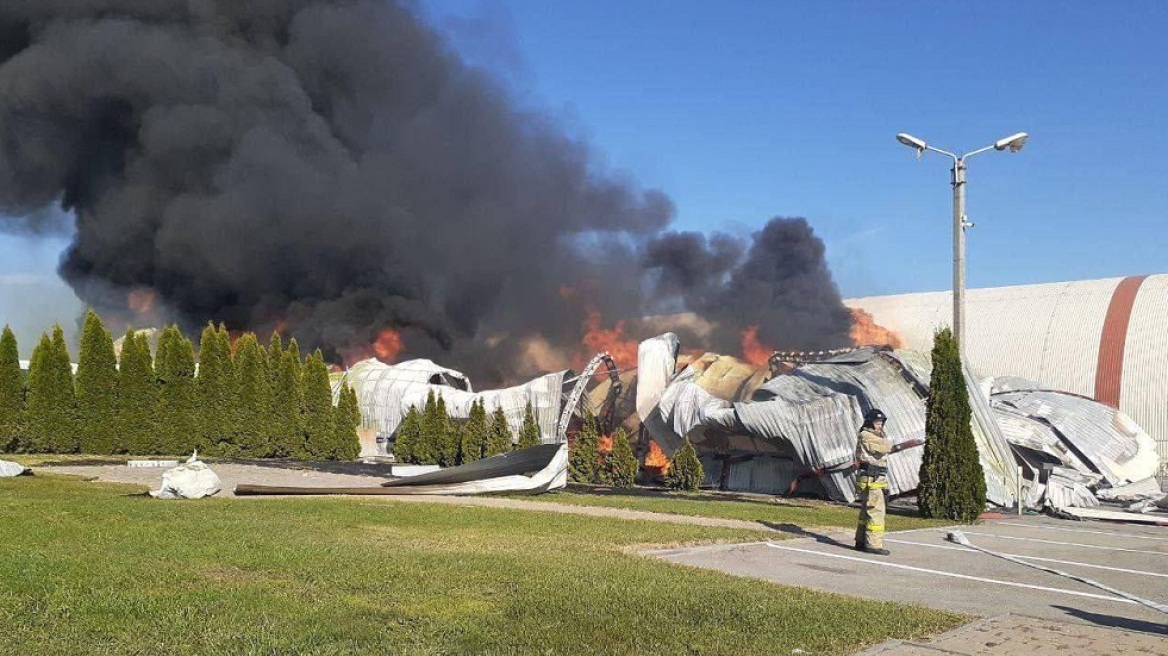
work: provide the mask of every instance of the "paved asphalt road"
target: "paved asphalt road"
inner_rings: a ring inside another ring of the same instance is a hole
[[[1005,613],[1118,628],[1168,636],[1168,615],[1078,581],[1040,571],[946,542],[947,528],[888,533],[885,546],[893,552],[889,558],[859,553],[850,548],[851,533],[834,533],[790,540],[652,552],[655,556],[675,562],[788,584],[851,595],[921,605],[981,617],[994,617]],[[972,544],[1096,581],[1160,604],[1168,604],[1168,527],[1065,521],[1042,517],[1009,517],[962,529]]]

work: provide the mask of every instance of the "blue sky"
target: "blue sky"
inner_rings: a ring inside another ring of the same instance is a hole
[[[1033,135],[1021,154],[986,152],[969,162],[968,215],[977,225],[969,234],[968,285],[975,287],[1168,272],[1168,189],[1163,162],[1168,151],[1168,58],[1162,44],[1168,25],[1168,2],[731,2],[504,2],[480,0],[423,0],[422,8],[470,61],[497,72],[523,104],[556,116],[568,132],[591,143],[601,166],[668,193],[678,206],[677,228],[748,233],[774,215],[806,216],[828,245],[829,263],[845,297],[947,289],[951,280],[950,188],[948,160],[931,154],[918,161],[893,136],[904,130],[945,149],[966,152],[1020,130]],[[58,301],[69,294],[52,274],[65,241],[0,235],[0,308],[31,294]]]
[[[968,285],[976,287],[1168,272],[1168,182],[1162,162],[1168,152],[1168,58],[1163,45],[1168,25],[1168,2],[731,2],[502,2],[435,0],[424,4],[435,23],[451,31],[457,47],[477,62],[503,72],[522,101],[544,107],[593,144],[607,166],[667,192],[677,204],[679,228],[748,231],[776,214],[806,216],[827,244],[830,264],[845,297],[946,289],[951,285],[951,197],[948,159],[930,154],[918,161],[893,136],[904,130],[947,150],[968,152],[1020,130],[1033,135],[1022,153],[984,153],[969,160],[967,214],[977,225],[968,234]]]

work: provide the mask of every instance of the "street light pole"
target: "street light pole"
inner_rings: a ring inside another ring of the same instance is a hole
[[[965,165],[964,158],[956,158],[952,169],[953,209],[953,330],[959,353],[964,353],[964,333],[965,253]]]
[[[951,182],[953,189],[953,313],[952,328],[959,351],[964,358],[965,317],[964,308],[965,282],[965,229],[975,224],[966,221],[965,212],[966,158],[992,149],[1000,151],[1008,149],[1012,152],[1018,152],[1025,144],[1029,135],[1023,131],[999,140],[989,146],[958,156],[953,153],[930,146],[926,142],[906,133],[899,133],[896,140],[915,149],[920,157],[926,150],[935,152],[949,157],[953,162]]]

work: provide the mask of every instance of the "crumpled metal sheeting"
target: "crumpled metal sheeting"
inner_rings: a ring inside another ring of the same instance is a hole
[[[792,442],[806,468],[830,467],[850,462],[854,457],[858,428],[867,409],[878,407],[890,418],[885,427],[886,434],[894,444],[924,437],[925,403],[895,366],[870,349],[862,349],[817,363],[804,365],[790,374],[776,377],[756,392],[754,401],[735,405],[744,427],[769,438]],[[914,448],[889,455],[889,491],[894,494],[910,491],[918,487],[922,448]],[[854,472],[827,474],[820,479],[830,498],[848,501],[855,500]]]
[[[641,418],[647,417],[660,400],[662,395],[675,374],[680,343],[677,335],[673,333],[665,333],[660,336],[642,341],[638,347],[636,398],[636,409]]]
[[[517,435],[521,427],[526,406],[530,402],[544,442],[554,442],[559,413],[565,372],[558,372],[537,378],[521,386],[480,392],[470,392],[443,384],[429,383],[438,374],[440,380],[463,380],[469,386],[465,376],[459,372],[441,367],[427,360],[415,360],[395,365],[387,365],[375,359],[358,362],[334,383],[334,395],[338,393],[341,385],[347,382],[356,393],[364,427],[377,429],[379,435],[388,436],[396,432],[410,406],[422,408],[430,391],[443,397],[451,418],[467,418],[473,403],[482,398],[488,412],[502,406],[512,432]]]
[[[727,422],[724,413],[718,412],[732,407],[729,402],[716,397],[692,381],[699,373],[694,367],[687,367],[670,384],[661,395],[656,407],[648,417],[643,417],[644,424],[661,448],[668,453],[674,453],[681,445],[683,440],[693,429],[705,425],[708,417],[717,417],[721,423]]]
[[[1017,446],[1046,454],[1063,465],[1084,472],[1091,471],[1091,467],[1086,464],[1069,448],[1059,438],[1056,432],[1047,424],[1034,419],[1012,407],[994,403],[995,417],[1008,442]],[[1024,458],[1026,452],[1022,452]]]
[[[1008,408],[1048,425],[1056,432],[1058,439],[1069,446],[1112,486],[1116,486],[1154,476],[1159,465],[1155,441],[1126,415],[1104,404],[1073,394],[1042,390],[1037,391],[996,392],[992,398],[993,406]]]
[[[734,406],[739,418],[749,432],[774,440],[787,440],[797,452],[801,468],[845,466],[853,461],[857,438],[856,429],[862,415],[858,402],[852,396],[835,393],[816,393],[805,381],[791,380],[789,390],[776,390],[781,394],[772,400],[740,403]],[[825,475],[819,479],[830,498],[849,502],[855,500],[854,474],[850,472]],[[784,487],[782,481],[775,486]]]
[[[1062,508],[1073,507],[1086,508],[1098,506],[1099,502],[1093,493],[1087,488],[1098,480],[1070,468],[1054,467],[1049,471],[1045,484],[1045,504],[1055,508]]]
[[[1143,500],[1157,500],[1165,497],[1166,493],[1155,478],[1147,478],[1136,482],[1117,487],[1097,490],[1095,495],[1100,499],[1121,502],[1131,502]]]

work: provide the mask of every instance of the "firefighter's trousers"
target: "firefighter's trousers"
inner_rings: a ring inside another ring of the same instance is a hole
[[[860,475],[857,479],[857,491],[861,507],[855,540],[858,548],[866,547],[874,549],[883,549],[883,536],[885,529],[885,492],[889,484],[885,476],[874,477],[867,475]]]

